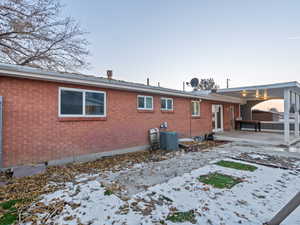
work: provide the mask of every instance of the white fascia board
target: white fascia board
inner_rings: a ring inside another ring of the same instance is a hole
[[[217,92],[221,93],[236,92],[245,90],[247,91],[259,89],[271,89],[284,88],[288,88],[295,87],[300,88],[300,84],[296,81],[291,82],[279,83],[278,83],[263,85],[250,86],[240,87],[232,88],[218,89]]]

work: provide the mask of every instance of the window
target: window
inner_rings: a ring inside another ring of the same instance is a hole
[[[81,92],[73,91],[61,90],[61,95],[60,93],[61,99],[61,114],[64,115],[82,115],[83,113],[83,93]]]
[[[173,109],[173,99],[171,98],[161,98],[161,110],[167,110],[172,111]]]
[[[198,101],[192,101],[192,116],[200,116],[200,102]]]
[[[106,116],[106,93],[104,92],[88,90],[77,89],[67,88],[59,88],[59,116],[62,117],[102,117]]]
[[[138,99],[138,109],[147,110],[153,110],[153,97],[151,96],[140,96],[139,94]]]

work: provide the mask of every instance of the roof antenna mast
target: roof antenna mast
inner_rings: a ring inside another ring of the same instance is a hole
[[[228,77],[226,80],[226,87],[229,88],[229,83],[230,79]]]

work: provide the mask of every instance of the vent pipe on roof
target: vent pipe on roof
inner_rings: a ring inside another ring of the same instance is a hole
[[[226,80],[226,87],[229,88],[229,83],[230,79],[228,77]]]
[[[110,79],[111,80],[113,76],[113,71],[111,70],[107,70],[107,79]]]
[[[147,86],[151,85],[150,84],[149,78],[147,78]]]
[[[160,82],[158,82],[158,87],[160,87]]]

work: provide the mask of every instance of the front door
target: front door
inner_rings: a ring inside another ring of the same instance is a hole
[[[223,106],[221,105],[213,104],[212,107],[212,126],[213,132],[219,132],[223,131]]]

